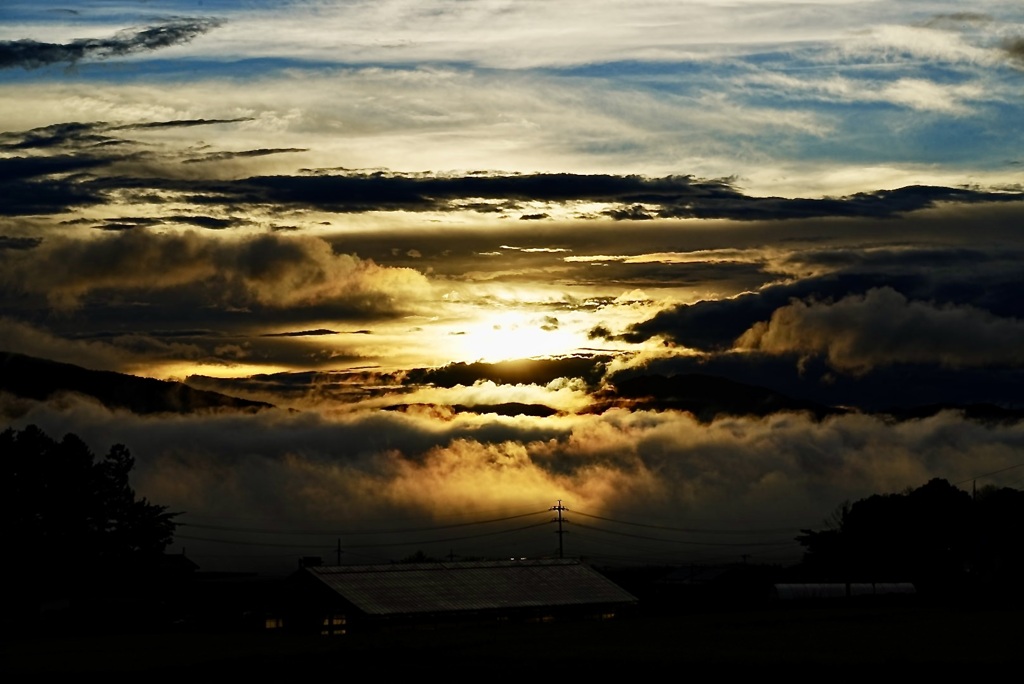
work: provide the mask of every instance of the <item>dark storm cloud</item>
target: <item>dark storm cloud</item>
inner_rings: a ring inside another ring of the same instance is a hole
[[[161,329],[138,331],[137,334],[143,335],[154,338],[219,338],[221,334],[211,329],[183,329],[179,330]],[[102,331],[101,332],[77,334],[72,336],[75,339],[104,339],[120,337],[125,334],[122,332]]]
[[[830,365],[844,372],[862,374],[877,366],[899,363],[931,363],[948,367],[1005,367],[1024,366],[1024,320],[997,316],[971,305],[912,300],[890,287],[872,288],[863,295],[850,295],[836,301],[793,301],[772,313],[770,321],[757,322],[736,341],[737,346],[771,352],[826,356]]]
[[[836,407],[850,407],[869,412],[904,411],[910,407],[931,408],[935,411],[945,408],[979,406],[1019,407],[1019,388],[1024,380],[1024,368],[949,368],[930,363],[903,363],[881,366],[859,375],[837,373],[824,357],[751,352],[701,355],[675,355],[650,359],[641,365],[618,372],[608,378],[610,385],[639,376],[704,374],[769,389],[795,399]]]
[[[778,278],[778,274],[772,274],[763,263],[748,262],[708,261],[695,261],[683,263],[662,262],[653,260],[636,262],[610,260],[600,263],[600,269],[586,263],[573,264],[578,268],[573,273],[574,280],[582,284],[597,285],[610,282],[620,283],[625,287],[641,288],[667,286],[699,286],[702,290],[723,288],[728,291],[754,290]]]
[[[74,207],[102,204],[107,201],[107,193],[125,188],[147,187],[153,184],[129,178],[114,180],[95,177],[101,168],[140,157],[135,141],[110,135],[112,131],[142,129],[190,127],[244,121],[248,119],[195,119],[152,122],[126,125],[112,125],[105,122],[71,122],[51,125],[25,131],[0,133],[0,150],[24,152],[31,156],[19,156],[0,159],[0,195],[5,199],[0,205],[0,216],[42,215],[65,212]],[[196,216],[183,219],[179,216],[168,219],[208,228],[225,228],[235,224],[233,220]],[[115,221],[102,227],[109,230],[123,230],[133,227],[132,222]]]
[[[143,130],[150,129],[183,128],[220,124],[238,123],[252,121],[252,117],[240,117],[242,118],[220,119],[188,119],[152,122],[128,124],[113,127],[114,130]]]
[[[61,155],[57,156],[28,158],[24,157],[0,159],[0,196],[3,200],[0,204],[0,216],[44,215],[63,212],[73,207],[98,204],[104,201],[104,195],[87,185],[86,181],[73,175],[56,178],[48,177],[54,174],[74,174],[96,169],[107,164],[109,160],[90,156]]]
[[[125,142],[104,134],[111,128],[101,122],[82,123],[78,122],[68,122],[55,124],[21,132],[8,132],[0,133],[0,149],[18,150],[27,149],[43,149],[73,147],[100,146]]]
[[[839,198],[805,199],[743,197],[707,197],[698,202],[689,203],[681,201],[665,206],[655,213],[661,218],[727,218],[738,220],[805,218],[829,216],[848,217],[886,218],[934,206],[941,202],[966,203],[1024,201],[1024,193],[997,193],[963,189],[929,186],[910,186],[896,189],[861,193]]]
[[[836,248],[803,250],[768,263],[780,273],[819,273],[730,298],[671,307],[617,335],[606,326],[596,326],[590,333],[593,338],[620,339],[637,342],[659,336],[671,343],[710,352],[706,355],[652,359],[624,372],[621,378],[639,374],[707,373],[762,386],[798,399],[908,416],[905,407],[917,407],[923,416],[948,407],[961,407],[978,419],[1011,419],[1020,399],[1015,388],[1024,376],[1024,306],[1018,294],[1024,286],[1020,250],[988,243],[979,236],[978,247],[891,247],[866,249]]]
[[[166,221],[169,221],[192,225],[212,230],[219,230],[246,224],[245,220],[233,218],[222,218],[207,216],[185,215],[172,215],[165,218]]]
[[[611,205],[603,214],[619,220],[716,218],[745,221],[838,217],[887,218],[945,203],[963,204],[1020,202],[1024,197],[1020,191],[992,192],[974,189],[916,186],[830,198],[750,197],[735,187],[730,179],[702,179],[687,175],[654,178],[636,175],[580,174],[476,174],[453,176],[375,171],[310,171],[304,175],[256,176],[238,179],[211,179],[200,176],[182,177],[180,169],[161,171],[161,164],[173,163],[176,154],[159,161],[133,141],[112,133],[239,123],[250,119],[189,119],[121,124],[68,122],[26,131],[0,134],[1,148],[34,152],[37,156],[3,160],[0,164],[0,182],[21,183],[10,188],[9,196],[25,192],[36,200],[14,202],[3,208],[4,215],[45,213],[48,203],[55,213],[76,205],[99,202],[103,195],[127,191],[136,193],[136,202],[163,202],[160,192],[174,192],[198,205],[257,206],[350,213],[377,211],[448,211],[517,212],[522,203],[552,203],[595,202]],[[274,155],[306,152],[307,148],[267,148],[189,155],[180,161],[201,169],[201,163],[251,159]],[[145,177],[119,167],[116,175],[68,180],[63,174],[131,160],[144,160]],[[546,218],[546,212],[520,214],[525,221]],[[34,179],[31,187],[21,187],[28,178]],[[77,154],[52,154],[57,149]]]
[[[176,223],[214,230],[220,230],[247,224],[246,220],[235,218],[222,218],[198,215],[170,215],[162,217],[127,217],[107,219],[95,227],[105,230],[118,230],[158,226],[170,223]]]
[[[429,384],[442,387],[468,386],[480,381],[489,381],[499,384],[532,384],[545,385],[559,378],[581,378],[589,384],[596,384],[603,375],[606,364],[611,361],[611,356],[574,356],[559,358],[518,360],[493,363],[454,363],[438,368],[422,368],[409,371],[405,378],[407,383],[418,384]]]
[[[616,209],[610,210],[605,214],[616,220],[650,220],[656,218],[644,208],[640,205],[633,205],[633,206],[621,209]]]
[[[722,218],[740,220],[804,218],[829,216],[885,218],[947,202],[964,203],[1022,201],[1024,193],[999,193],[941,187],[919,186],[857,194],[841,198],[809,199],[747,197],[723,180],[700,180],[688,175],[663,177],[560,174],[456,177],[412,176],[379,172],[368,174],[255,177],[215,186],[222,200],[267,204],[284,204],[340,212],[384,210],[418,211],[464,209],[459,200],[481,198],[497,201],[546,201],[551,202],[596,201],[632,206],[651,205],[645,213],[662,218]],[[616,218],[633,218],[637,212],[631,211]]]
[[[920,247],[908,248],[880,248],[868,250],[846,249],[820,249],[791,254],[784,262],[785,267],[796,269],[820,266],[837,272],[858,273],[875,277],[882,275],[890,280],[885,284],[913,299],[932,301],[942,305],[968,304],[1001,317],[1024,318],[1024,302],[1018,294],[1024,285],[1024,275],[1019,267],[1024,255],[1021,250],[1002,246],[995,248]]]
[[[187,159],[182,163],[198,163],[216,161],[220,161],[268,156],[278,154],[307,152],[308,148],[268,148],[230,152],[221,152],[211,153],[198,157]]]
[[[117,231],[131,230],[174,223],[178,223],[213,230],[221,230],[245,224],[245,220],[227,219],[205,216],[169,216],[161,218],[136,218],[114,219],[95,225],[96,230]]]
[[[76,39],[68,43],[46,43],[28,39],[13,41],[0,41],[0,69],[18,67],[33,69],[60,63],[73,64],[85,59],[103,59],[159,49],[188,42],[220,25],[220,20],[208,18],[183,19],[134,31],[129,30],[121,31],[111,38]]]
[[[128,222],[108,222],[98,226],[97,229],[113,232],[132,230],[139,228],[140,224]]]
[[[621,373],[612,379],[613,383],[595,394],[596,402],[585,412],[600,413],[615,408],[626,408],[631,410],[686,411],[702,422],[710,422],[723,416],[767,416],[778,413],[806,413],[819,419],[842,414],[847,410],[790,397],[768,388],[701,373],[689,373],[669,376],[650,374],[627,376]]]
[[[343,402],[348,405],[371,398],[385,396],[396,397],[416,391],[416,386],[401,384],[401,373],[390,373],[372,369],[361,371],[305,371],[258,374],[246,377],[222,378],[197,375],[191,375],[185,380],[190,386],[242,397],[260,397],[273,398],[283,405],[292,402],[312,399],[316,402]]]
[[[262,336],[264,337],[297,337],[312,336],[335,335],[340,334],[339,332],[327,329],[317,329],[311,330],[276,333],[267,333]]]
[[[103,166],[109,163],[108,159],[100,157],[84,155],[56,155],[43,157],[13,157],[0,159],[0,183],[8,183],[31,180],[57,174],[67,174],[85,171]]]
[[[114,137],[107,134],[113,131],[152,130],[179,128],[189,128],[210,125],[239,123],[251,121],[251,118],[234,118],[230,119],[195,119],[175,120],[122,124],[111,124],[103,121],[87,122],[63,122],[24,131],[9,131],[0,133],[0,149],[18,150],[27,149],[35,149],[99,147],[132,143],[130,139]]]
[[[394,401],[397,397],[427,388],[467,388],[484,383],[496,385],[533,385],[544,386],[558,379],[582,379],[587,385],[597,388],[612,357],[606,355],[580,356],[564,358],[527,359],[494,363],[455,363],[433,368],[417,368],[406,371],[385,371],[372,368],[361,370],[335,371],[331,370],[260,374],[244,378],[215,378],[200,376],[189,376],[188,383],[193,386],[239,396],[275,401],[317,398],[318,401],[354,403],[384,396],[392,397],[389,408],[407,410],[413,405]],[[305,331],[279,334],[273,337],[329,334],[343,334],[332,332]],[[459,401],[476,405],[494,405],[479,401],[471,401],[465,396],[459,395]],[[546,415],[552,415],[552,408],[538,409]]]
[[[1024,37],[1017,37],[1005,40],[1002,45],[1003,50],[1015,61],[1024,62]]]
[[[0,235],[0,250],[15,249],[21,250],[34,248],[42,242],[42,238],[34,237],[18,237],[4,236]]]
[[[799,199],[747,197],[724,181],[696,179],[688,175],[653,178],[634,176],[547,174],[450,177],[378,172],[299,176],[257,176],[231,181],[116,178],[96,181],[97,187],[110,190],[126,187],[192,193],[192,202],[209,204],[222,203],[270,205],[346,213],[373,211],[441,211],[466,210],[465,200],[481,199],[497,202],[557,202],[590,201],[626,205],[633,209],[608,211],[617,218],[717,218],[748,220],[824,217],[853,217],[886,218],[948,202],[964,204],[984,202],[1014,202],[1024,200],[1024,193],[999,192],[920,186],[858,194],[843,198]],[[265,153],[299,150],[253,150],[253,157]],[[640,203],[650,208],[637,209]]]
[[[911,300],[927,301],[939,306],[967,305],[1000,317],[1024,317],[1024,305],[1017,294],[1024,285],[1024,277],[1019,268],[1020,254],[1014,250],[991,250],[950,248],[894,249],[875,250],[833,249],[802,252],[782,260],[783,268],[821,268],[830,272],[764,288],[728,299],[708,300],[666,309],[647,320],[631,326],[622,336],[591,334],[638,343],[659,336],[672,343],[707,351],[729,349],[740,335],[757,323],[768,321],[775,311],[795,301],[835,301],[879,288],[888,288]]]
[[[765,320],[777,309],[787,304],[791,299],[840,297],[848,294],[863,292],[873,286],[881,286],[893,280],[885,275],[871,276],[856,274],[802,280],[794,283],[766,287],[756,293],[746,293],[730,299],[701,301],[664,310],[647,320],[633,325],[623,335],[612,337],[630,342],[640,342],[659,336],[676,344],[707,351],[728,349],[739,336],[757,322]]]

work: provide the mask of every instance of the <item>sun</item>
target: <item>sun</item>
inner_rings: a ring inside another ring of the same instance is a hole
[[[495,362],[517,359],[570,354],[582,344],[580,333],[566,325],[554,316],[522,311],[506,311],[484,314],[478,321],[467,326],[449,337],[453,346],[452,353],[461,360]]]

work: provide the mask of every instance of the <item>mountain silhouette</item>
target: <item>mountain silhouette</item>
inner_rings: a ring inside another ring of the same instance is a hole
[[[74,393],[93,398],[109,408],[124,409],[140,414],[167,413],[185,413],[222,408],[246,411],[254,411],[274,407],[267,403],[242,399],[210,391],[194,389],[180,382],[166,381],[113,372],[87,369],[76,365],[48,360],[10,352],[0,352],[0,390],[19,397],[43,401],[64,393]]]

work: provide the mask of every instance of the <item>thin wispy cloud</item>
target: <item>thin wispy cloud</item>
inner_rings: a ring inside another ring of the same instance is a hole
[[[83,60],[101,60],[161,49],[188,42],[220,25],[220,20],[202,18],[176,20],[165,24],[136,29],[126,29],[109,38],[83,38],[64,43],[49,43],[28,39],[0,41],[0,69],[19,67],[26,69],[35,69],[54,64],[74,65]]]

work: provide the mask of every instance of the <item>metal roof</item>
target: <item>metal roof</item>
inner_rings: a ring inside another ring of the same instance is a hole
[[[546,607],[633,603],[637,599],[591,568],[576,560],[527,560],[308,567],[308,571],[367,615],[392,615]]]

